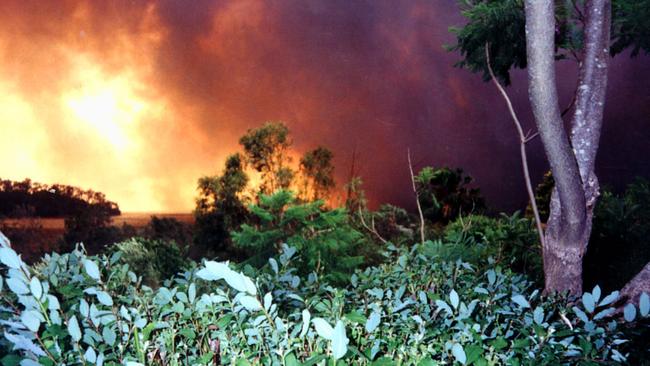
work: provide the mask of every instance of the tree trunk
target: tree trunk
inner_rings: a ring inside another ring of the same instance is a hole
[[[529,89],[529,97],[538,129],[555,181],[555,187],[551,203],[551,207],[543,252],[545,279],[545,291],[550,292],[567,290],[576,295],[582,292],[582,259],[585,253],[590,231],[590,221],[587,213],[585,196],[577,160],[575,156],[562,120],[558,100],[555,73],[555,14],[553,1],[525,0],[526,31]]]

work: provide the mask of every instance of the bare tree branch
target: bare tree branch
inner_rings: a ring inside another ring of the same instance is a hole
[[[527,191],[534,216],[539,237],[540,243],[544,248],[544,233],[531,181],[530,176],[527,158],[526,143],[536,136],[537,133],[531,136],[527,134],[525,135],[521,124],[515,112],[510,99],[506,92],[496,78],[491,66],[489,50],[488,44],[486,42],[485,49],[487,66],[491,79],[503,97],[507,105],[509,111],[518,133],[520,142],[520,151],[523,173]]]
[[[363,227],[371,233],[375,235],[382,243],[387,244],[388,244],[388,241],[381,236],[376,229],[374,222],[374,218],[371,218],[371,226],[368,226],[365,221],[361,207],[359,207],[359,212],[358,212],[360,220],[361,223]]]
[[[420,231],[421,243],[424,244],[425,240],[425,224],[422,209],[419,200],[419,196],[415,182],[415,178],[413,169],[411,161],[410,149],[407,149],[407,155],[410,173],[413,188],[414,194],[415,192],[416,203],[419,215],[420,221]]]

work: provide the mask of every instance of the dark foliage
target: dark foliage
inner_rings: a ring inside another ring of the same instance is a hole
[[[638,177],[633,183],[629,185],[623,194],[617,195],[609,191],[605,190],[598,202],[595,211],[592,233],[584,263],[584,281],[587,288],[597,283],[606,291],[618,290],[637,274],[650,260],[650,181]]]
[[[120,215],[118,204],[107,200],[104,194],[90,190],[83,190],[76,187],[58,184],[50,185],[33,182],[28,178],[21,182],[6,180],[0,180],[0,216],[11,217],[21,217],[21,212],[30,211],[33,217],[64,217],[76,214],[86,209],[100,210],[105,211],[107,216]]]
[[[433,223],[445,224],[453,220],[462,214],[479,213],[485,209],[485,202],[478,188],[473,188],[469,187],[473,179],[464,173],[462,169],[456,169],[444,168],[434,169],[430,167],[426,167],[420,171],[415,178],[419,201],[422,208],[425,219]]]

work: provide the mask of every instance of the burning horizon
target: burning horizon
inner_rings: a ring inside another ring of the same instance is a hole
[[[28,177],[39,182],[68,184],[103,192],[124,211],[182,212],[193,209],[198,177],[220,173],[225,156],[239,150],[238,139],[245,131],[269,120],[283,120],[291,129],[296,155],[321,144],[333,150],[339,187],[347,179],[353,150],[358,152],[357,163],[372,202],[391,202],[411,206],[406,150],[411,148],[417,167],[426,165],[462,167],[474,177],[492,205],[502,210],[521,206],[525,199],[517,152],[516,137],[502,101],[490,85],[468,71],[452,68],[459,56],[442,50],[443,44],[454,42],[446,27],[463,23],[455,2],[327,1],[299,2],[241,0],[230,2],[196,1],[99,2],[70,0],[61,2],[3,1],[0,11],[0,178],[19,180]],[[609,98],[599,168],[614,184],[628,176],[650,174],[650,165],[635,157],[645,152],[650,129],[641,127],[650,113],[650,69],[647,57],[630,60],[621,55],[612,62]],[[527,125],[532,127],[523,72],[515,72],[513,86],[508,90]],[[545,159],[538,142],[531,146],[531,165],[538,180],[545,168]],[[574,82],[571,76],[560,81],[561,95],[568,101]],[[559,70],[568,76],[572,66],[564,66]]]

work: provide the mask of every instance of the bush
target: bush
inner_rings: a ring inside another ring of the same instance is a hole
[[[526,274],[540,283],[543,279],[543,268],[538,236],[533,220],[522,217],[518,212],[510,216],[503,214],[497,218],[475,215],[459,218],[447,226],[445,230],[445,242],[460,244],[465,248],[477,246],[478,247],[462,252],[465,256],[460,256],[465,260],[471,260],[474,264],[490,256],[494,258],[498,263],[502,263],[518,272]]]
[[[132,271],[139,274],[143,278],[143,282],[150,286],[158,287],[162,280],[171,278],[184,268],[188,266],[189,262],[186,258],[186,253],[173,241],[154,239],[147,239],[135,237],[115,244],[110,248],[110,253],[119,253],[120,259],[120,263],[127,264]]]
[[[485,201],[478,188],[471,188],[469,187],[473,179],[469,175],[465,175],[462,169],[456,169],[444,168],[434,169],[430,167],[424,167],[415,178],[418,195],[418,199],[422,208],[424,217],[433,223],[446,224],[461,215],[466,214],[480,212],[485,209]]]
[[[318,200],[313,202],[299,203],[290,191],[279,191],[272,195],[259,195],[259,204],[250,206],[250,210],[256,219],[254,224],[243,224],[240,229],[231,234],[236,246],[249,250],[254,257],[246,262],[257,266],[266,264],[268,258],[278,253],[285,242],[300,253],[300,259],[296,265],[302,275],[314,271],[325,274],[328,279],[334,281],[344,281],[359,266],[364,262],[364,253],[368,253],[371,258],[369,247],[364,249],[364,236],[350,225],[347,213],[343,208],[325,209],[323,201]]]
[[[5,242],[0,249],[2,280],[10,288],[1,294],[7,306],[0,314],[4,338],[0,345],[3,365],[59,365],[63,364],[124,365],[179,365],[250,364],[283,365],[351,363],[357,365],[421,365],[454,364],[492,365],[623,364],[626,359],[626,332],[629,326],[610,319],[617,294],[602,296],[597,287],[571,307],[564,300],[543,298],[524,277],[497,267],[480,273],[465,262],[437,262],[422,254],[418,245],[411,250],[391,248],[391,262],[355,273],[345,288],[335,288],[314,274],[304,277],[295,276],[295,249],[284,246],[280,256],[269,260],[269,270],[254,272],[253,279],[224,263],[207,261],[175,278],[156,291],[141,285],[137,276],[118,260],[120,255],[89,257],[79,250],[63,255],[46,256],[39,266],[28,267]],[[637,306],[627,305],[624,317],[646,327],[650,303],[646,294]]]

